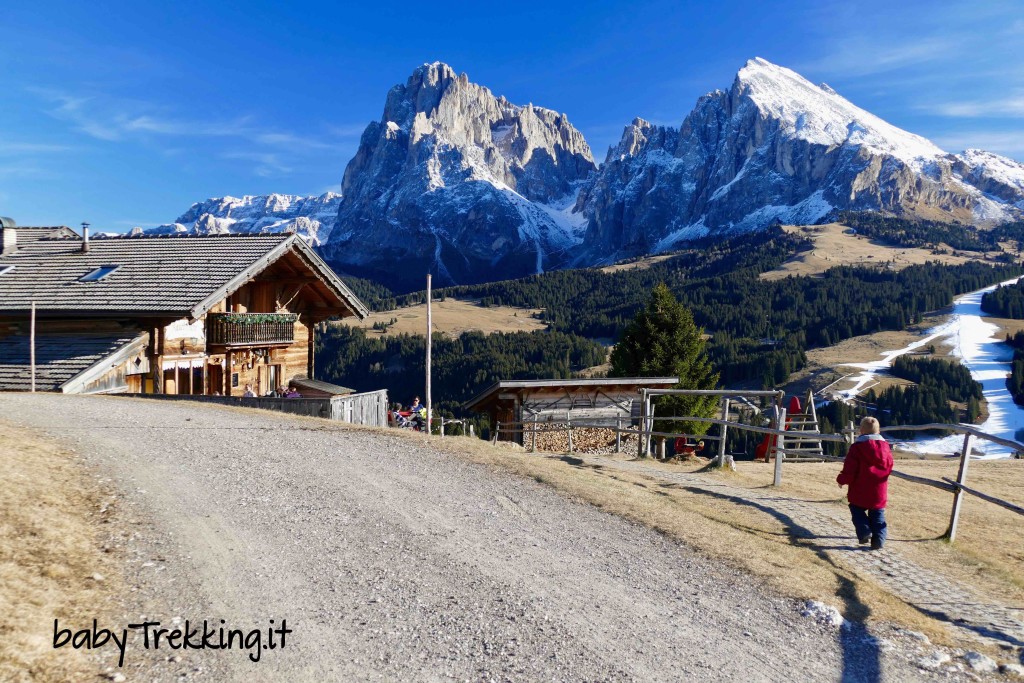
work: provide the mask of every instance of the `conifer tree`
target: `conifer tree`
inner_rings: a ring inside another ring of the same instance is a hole
[[[655,286],[646,305],[625,328],[611,355],[611,377],[680,377],[676,389],[716,389],[719,378],[707,356],[703,329],[697,326],[689,309],[680,303],[665,284]],[[716,411],[719,398],[712,396],[664,396],[655,401],[657,415],[711,417]],[[710,427],[705,423],[673,422],[657,422],[656,431],[679,432],[703,435]]]

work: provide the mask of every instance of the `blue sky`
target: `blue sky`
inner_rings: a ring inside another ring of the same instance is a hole
[[[825,81],[856,104],[953,152],[976,146],[1024,160],[1024,2],[984,2],[602,2],[426,3],[395,0],[385,3],[112,3],[54,2],[8,4],[0,30],[0,81],[5,95],[0,110],[0,212],[24,225],[93,223],[95,229],[118,231],[172,221],[194,202],[214,196],[270,193],[318,194],[336,189],[366,123],[380,117],[386,92],[423,62],[441,60],[515,103],[533,103],[561,111],[585,134],[599,160],[634,116],[678,126],[701,93],[728,86],[747,58],[760,56],[796,70],[815,82]]]

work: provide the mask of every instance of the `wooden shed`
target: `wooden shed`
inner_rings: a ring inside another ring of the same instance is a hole
[[[489,414],[492,423],[562,423],[575,420],[586,421],[589,425],[613,427],[622,419],[624,425],[640,416],[640,388],[668,389],[680,382],[677,377],[648,378],[644,377],[622,378],[587,378],[560,380],[514,380],[498,382],[464,405],[468,410]],[[502,430],[498,439],[522,443],[522,430]]]

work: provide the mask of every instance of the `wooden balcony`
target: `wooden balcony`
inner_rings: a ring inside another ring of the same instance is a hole
[[[206,334],[208,346],[239,347],[264,346],[285,346],[294,343],[294,325],[298,316],[294,314],[244,313],[212,313],[207,315]]]

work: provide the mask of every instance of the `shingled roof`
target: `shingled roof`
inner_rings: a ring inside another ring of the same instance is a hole
[[[26,314],[35,300],[38,314],[108,315],[121,314],[142,317],[180,317],[197,318],[284,255],[292,252],[308,265],[324,288],[357,316],[366,317],[367,308],[307,244],[295,234],[134,237],[91,240],[89,251],[82,252],[80,240],[63,238],[61,230],[54,236],[23,240],[20,233],[16,252],[0,257],[0,314]],[[118,266],[114,272],[96,281],[82,283],[81,278],[93,270],[106,266]]]
[[[65,226],[18,226],[14,229],[17,235],[17,240],[19,244],[24,245],[42,239],[66,239],[79,240],[80,236],[72,228]]]
[[[41,391],[61,391],[75,379],[105,359],[137,342],[140,348],[146,336],[140,332],[127,332],[113,335],[38,335],[36,339],[36,390]],[[0,339],[0,391],[29,391],[31,387],[30,354],[30,341],[28,335],[13,335]]]

